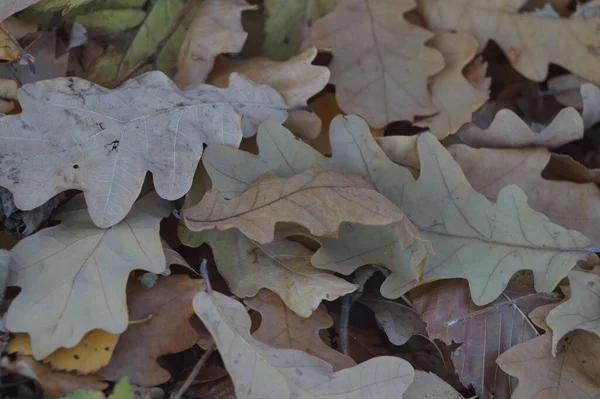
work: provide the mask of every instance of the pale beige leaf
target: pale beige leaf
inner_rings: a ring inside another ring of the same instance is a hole
[[[597,399],[600,394],[600,338],[590,333],[583,331],[577,331],[571,334],[556,356],[552,356],[552,332],[548,331],[543,335],[515,346],[505,352],[498,358],[497,363],[506,373],[519,379],[519,384],[512,394],[511,399],[545,399],[549,398],[562,399]],[[551,307],[546,305],[545,310],[546,314]],[[531,316],[534,320],[535,309]]]
[[[14,14],[24,9],[33,4],[37,3],[40,0],[3,0],[0,6],[0,22],[4,20]]]
[[[205,82],[212,68],[216,57],[223,53],[237,53],[241,51],[248,35],[244,30],[241,23],[241,15],[243,11],[256,9],[257,5],[250,5],[244,0],[204,0],[200,5],[196,15],[187,32],[181,47],[177,64],[177,71],[173,79],[178,86],[183,89],[199,85]],[[222,86],[227,86],[228,81]]]
[[[421,235],[432,242],[435,253],[425,260],[423,281],[456,277],[468,279],[473,300],[478,305],[489,303],[499,296],[513,274],[522,269],[534,270],[536,291],[550,292],[579,259],[585,259],[589,240],[578,232],[567,230],[551,223],[546,216],[531,209],[523,192],[516,186],[506,186],[500,192],[494,205],[470,186],[459,166],[432,134],[419,135],[418,146],[421,173],[418,180],[414,180],[410,171],[390,161],[372,138],[366,124],[357,117],[338,117],[333,121],[330,134],[333,150],[332,162],[336,170],[363,175],[381,193],[401,208],[420,231]],[[316,253],[313,262],[316,267],[339,271],[348,274],[355,270],[356,258],[372,248],[362,248],[360,239],[356,238],[351,253],[328,252],[326,244]],[[381,292],[385,297],[395,298],[405,293],[410,287],[404,279],[407,273],[392,273],[382,285]]]
[[[464,399],[464,397],[447,383],[435,374],[433,373],[417,370],[415,370],[414,380],[402,397],[402,399]]]
[[[254,398],[267,399],[296,398],[300,399],[317,398],[330,398],[361,399],[369,396],[381,399],[398,399],[411,383],[414,376],[414,371],[411,365],[402,359],[395,357],[382,356],[341,371],[333,372],[331,366],[323,360],[300,351],[287,349],[276,349],[260,342],[250,335],[250,319],[243,305],[233,299],[216,292],[211,293],[201,292],[194,298],[193,305],[197,314],[212,334],[227,369],[234,383],[238,399]]]
[[[516,70],[529,79],[540,82],[546,79],[549,62],[563,67],[580,76],[595,83],[600,83],[600,77],[597,72],[600,67],[600,58],[598,54],[598,40],[597,23],[593,21],[535,16],[518,13],[519,8],[524,4],[525,0],[478,0],[474,1],[464,0],[418,0],[419,12],[429,28],[468,33],[474,36],[479,42],[481,48],[485,47],[489,40],[495,41],[504,51],[507,57]]]
[[[488,64],[481,55],[477,55],[472,61],[467,64],[463,70],[465,77],[473,87],[488,94],[489,92],[492,81],[491,77],[487,77]]]
[[[158,365],[157,360],[162,355],[181,352],[190,348],[198,342],[199,335],[189,322],[194,312],[191,302],[194,296],[205,287],[202,279],[192,279],[185,275],[176,275],[167,277],[159,277],[155,286],[150,289],[145,289],[134,279],[130,279],[127,289],[127,300],[130,320],[143,320],[148,317],[152,318],[141,323],[130,325],[120,337],[109,364],[97,372],[96,376],[104,380],[117,381],[126,376],[132,384],[143,386],[155,386],[167,382],[172,375],[166,370]]]
[[[594,273],[573,270],[569,273],[569,277],[571,297],[549,312],[546,322],[553,331],[552,346],[553,355],[555,355],[559,341],[568,333],[576,329],[588,331],[598,336],[600,335],[600,276]]]
[[[238,297],[243,298],[255,296],[263,288],[267,288],[281,297],[286,306],[302,317],[309,317],[324,299],[332,301],[355,290],[357,286],[326,272],[314,268],[309,261],[314,252],[295,242],[278,238],[268,244],[261,245],[251,240],[235,229],[225,231],[207,230],[195,234],[198,245],[205,242],[211,246],[217,267],[233,293]]]
[[[260,341],[275,348],[286,349],[296,349],[307,353],[312,356],[319,357],[332,365],[334,371],[356,366],[356,362],[352,358],[333,349],[324,343],[319,336],[319,331],[333,326],[333,320],[322,305],[318,308],[307,318],[303,318],[291,311],[279,297],[269,290],[261,289],[255,297],[245,299],[244,303],[252,309],[259,312],[262,316],[260,327],[252,335]]]
[[[317,55],[317,49],[313,47],[283,62],[273,61],[267,58],[255,58],[239,61],[229,61],[221,59],[221,63],[210,76],[209,83],[218,87],[226,87],[229,80],[229,75],[233,72],[240,73],[256,83],[268,85],[280,93],[288,106],[305,106],[310,98],[320,92],[326,85],[329,80],[330,72],[326,67],[311,65]],[[321,132],[321,122],[318,116],[305,110],[291,110],[285,125],[300,137],[307,139],[314,139]]]
[[[463,70],[475,56],[478,50],[478,42],[471,36],[459,33],[436,32],[435,36],[428,44],[436,49],[443,55],[445,63],[444,69],[432,78],[430,88],[433,104],[439,110],[438,114],[419,120],[415,125],[429,128],[431,133],[440,139],[454,133],[465,123],[471,122],[473,112],[483,105],[488,98],[488,93],[472,86],[463,74]]]
[[[407,235],[402,244],[409,246],[413,240],[411,233],[414,229],[398,208],[368,185],[362,177],[329,170],[320,165],[316,164],[301,173],[288,178],[279,178],[272,172],[268,172],[249,185],[246,191],[239,196],[227,200],[215,189],[208,192],[198,205],[183,210],[182,215],[188,228],[194,231],[199,231],[215,228],[222,230],[236,228],[249,238],[263,244],[273,241],[276,222],[292,222],[308,228],[314,236],[336,236],[340,223],[348,221],[367,225],[386,226],[395,224]]]
[[[582,110],[582,117],[585,129],[589,129],[600,121],[600,88],[594,84],[590,83],[576,75],[570,74],[557,76],[548,81],[548,85],[549,89],[559,92],[554,95],[557,101],[564,105],[571,106],[576,108]]]
[[[420,316],[416,314],[414,310],[408,307],[393,301],[378,299],[362,299],[361,302],[373,311],[378,323],[385,332],[390,342],[395,345],[403,345],[414,335],[420,335],[427,336],[425,325]]]
[[[491,200],[495,200],[504,186],[511,184],[516,184],[527,194],[528,204],[535,210],[544,214],[553,222],[563,227],[579,231],[595,242],[600,242],[600,232],[598,228],[600,221],[600,189],[594,183],[577,183],[566,181],[545,180],[542,176],[542,172],[550,160],[551,154],[546,148],[502,149],[475,149],[462,145],[453,145],[448,149],[463,171],[468,181],[475,190]]]
[[[551,148],[555,148],[576,140],[583,138],[584,126],[582,118],[574,108],[569,107],[561,110],[549,125],[540,131],[535,131],[510,109],[502,109],[497,113],[489,127],[481,128],[472,123],[463,127],[457,134],[463,142],[472,147],[513,148],[520,148],[530,146],[543,146]]]
[[[75,346],[88,331],[98,328],[116,334],[126,331],[128,323],[125,289],[128,275],[133,269],[141,269],[160,274],[165,268],[165,257],[159,234],[159,225],[162,218],[169,214],[170,207],[154,193],[144,198],[135,204],[124,220],[109,229],[101,229],[95,226],[90,218],[82,196],[75,197],[60,209],[57,217],[62,223],[54,227],[45,229],[20,241],[12,251],[10,285],[21,287],[21,292],[12,302],[6,315],[6,327],[13,332],[25,332],[30,335],[33,355],[36,359],[42,359],[61,346],[67,348]]]
[[[315,22],[311,28],[311,45],[322,48],[333,47],[333,59],[329,66],[331,73],[331,83],[336,86],[336,95],[339,105],[345,112],[358,114],[364,117],[372,128],[381,128],[391,122],[399,120],[413,120],[414,116],[425,116],[438,112],[431,100],[427,85],[427,78],[442,70],[444,63],[443,58],[439,52],[424,45],[434,34],[405,20],[403,14],[413,9],[415,5],[414,0],[400,0],[392,2],[385,0],[347,0],[339,2],[337,7],[329,14]]]
[[[408,294],[417,311],[423,318],[427,325],[427,331],[431,339],[439,339],[454,349],[451,354],[452,361],[464,386],[472,385],[480,399],[508,398],[516,386],[516,381],[500,370],[495,362],[499,355],[513,346],[539,336],[535,328],[527,318],[527,314],[538,306],[559,301],[560,295],[539,294],[527,286],[512,282],[508,286],[500,298],[485,306],[477,306],[471,301],[468,284],[463,280],[454,279],[436,282],[419,287]]]
[[[20,114],[3,117],[0,122],[0,184],[12,192],[18,209],[28,210],[39,206],[60,192],[70,189],[83,190],[92,220],[100,227],[110,227],[124,218],[138,196],[147,170],[153,173],[154,186],[161,197],[168,199],[179,199],[189,190],[197,163],[201,156],[204,143],[219,143],[236,147],[240,143],[244,126],[251,127],[258,120],[269,119],[286,120],[283,100],[276,91],[266,86],[258,85],[237,74],[231,76],[229,88],[223,89],[202,85],[182,92],[161,72],[150,72],[129,81],[115,90],[109,90],[79,78],[60,78],[24,85],[17,95],[24,111]]]

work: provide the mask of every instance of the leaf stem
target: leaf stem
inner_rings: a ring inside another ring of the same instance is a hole
[[[212,353],[216,349],[216,345],[214,339],[197,363],[194,368],[190,373],[183,384],[175,394],[171,395],[171,399],[180,399],[181,397],[193,382],[200,371]]]

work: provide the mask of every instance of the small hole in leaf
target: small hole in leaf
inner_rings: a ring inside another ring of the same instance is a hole
[[[79,169],[79,165],[75,164],[73,166],[74,169]]]
[[[80,357],[78,355],[74,355],[74,358],[77,360],[79,360]]]

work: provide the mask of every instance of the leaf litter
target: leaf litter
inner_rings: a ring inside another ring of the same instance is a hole
[[[0,393],[2,397],[134,398],[232,397],[443,398],[596,398],[600,393],[598,318],[598,170],[600,166],[598,60],[597,2],[545,1],[468,4],[461,0],[347,0],[259,1],[231,0],[12,0],[0,6],[0,111],[0,187],[3,209],[0,220],[0,283],[3,287]]]

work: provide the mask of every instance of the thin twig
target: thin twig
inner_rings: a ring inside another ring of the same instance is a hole
[[[196,377],[212,353],[216,348],[214,340],[208,347],[205,352],[199,360],[192,371],[190,373],[183,384],[175,394],[171,395],[171,399],[180,399],[181,397],[194,381]]]
[[[209,294],[212,294],[212,289],[208,273],[207,266],[207,260],[203,258],[201,261],[200,269],[200,273],[204,281],[205,287],[205,292]]]
[[[196,4],[196,0],[187,0],[184,6],[173,22],[169,29],[165,35],[155,48],[153,52],[148,56],[139,60],[129,71],[112,83],[109,87],[114,88],[119,86],[129,79],[140,69],[154,59],[159,51],[164,47],[167,42],[179,27],[182,21],[187,17],[189,13]]]

